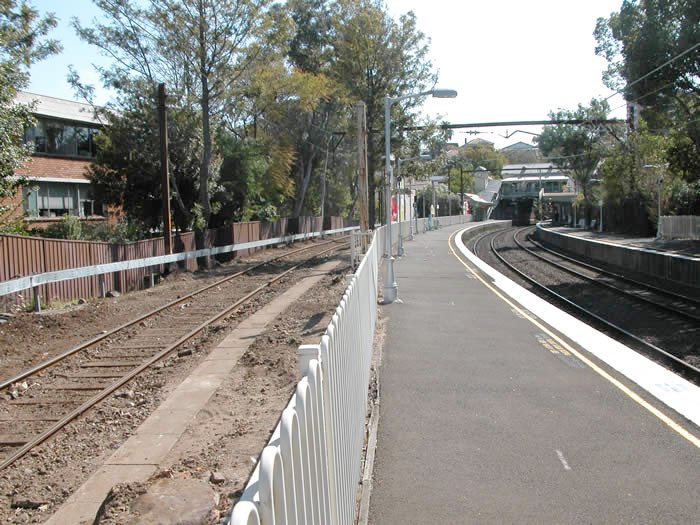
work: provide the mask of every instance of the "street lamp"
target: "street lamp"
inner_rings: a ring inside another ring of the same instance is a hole
[[[392,303],[397,299],[398,293],[398,286],[395,279],[393,264],[391,230],[391,200],[390,181],[391,167],[390,154],[391,148],[390,144],[391,122],[390,110],[393,103],[412,98],[423,96],[430,95],[436,98],[455,98],[457,94],[456,90],[442,89],[434,89],[432,90],[395,97],[385,96],[384,102],[385,130],[385,176],[388,179],[385,181],[386,223],[386,251],[387,255],[385,281],[384,280],[383,293],[384,303]]]
[[[401,165],[407,162],[419,160],[431,160],[433,155],[420,155],[408,158],[397,158],[397,187],[398,191],[397,196],[398,225],[399,231],[399,237],[397,253],[398,256],[403,256],[404,254],[402,230],[401,211],[401,202],[403,199],[401,195]],[[411,218],[409,212],[409,225],[411,225]]]

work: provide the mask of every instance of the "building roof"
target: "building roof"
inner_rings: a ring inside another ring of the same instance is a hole
[[[42,95],[35,94],[23,91],[19,91],[15,99],[16,103],[27,104],[34,103],[33,113],[38,116],[46,117],[88,124],[101,124],[101,122],[95,115],[94,109],[91,105],[74,101]]]
[[[494,146],[494,143],[480,138],[476,138],[466,142],[466,145],[475,145],[473,146],[483,145]]]
[[[510,177],[502,179],[502,183],[521,182],[544,181],[567,181],[571,179],[565,175],[557,173],[551,174],[543,173],[539,175],[529,175]]]
[[[474,204],[477,205],[487,207],[494,207],[498,203],[493,201],[484,199],[482,196],[473,194],[465,193],[465,197]]]
[[[500,150],[501,152],[514,151],[528,151],[537,149],[536,146],[519,141],[513,144],[504,147]]]
[[[524,173],[522,174],[547,173],[553,173],[560,174],[561,170],[552,163],[519,163],[515,164],[508,164],[503,166],[501,171],[507,174]]]

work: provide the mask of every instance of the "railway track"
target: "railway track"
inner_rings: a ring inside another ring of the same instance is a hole
[[[4,430],[0,431],[0,470],[5,469],[105,399],[116,394],[137,376],[176,352],[186,355],[196,340],[218,321],[235,316],[243,318],[275,295],[274,286],[293,272],[346,246],[340,238],[303,247],[246,267],[174,300],[38,364],[0,381],[0,390],[10,390],[14,385],[31,380],[33,386],[21,395],[13,395],[0,401],[0,421]],[[290,256],[301,256],[301,260],[289,261]]]
[[[595,326],[700,385],[698,340],[700,336],[700,301],[696,298],[672,292],[571,258],[545,248],[527,236],[533,228],[520,228],[488,233],[473,240],[470,245],[478,256],[499,270],[503,270],[528,289],[558,304],[568,312]]]

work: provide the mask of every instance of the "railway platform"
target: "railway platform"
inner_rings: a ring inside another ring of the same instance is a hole
[[[588,240],[593,240],[627,247],[633,249],[643,249],[693,257],[700,257],[700,241],[694,240],[670,239],[659,239],[651,237],[645,237],[627,236],[605,232],[597,232],[596,230],[556,226],[549,229]]]
[[[457,523],[696,523],[700,512],[700,388],[552,306],[462,253],[458,234],[465,226],[455,226],[427,233],[405,244],[405,256],[394,262],[399,301],[381,308],[386,328],[381,369],[381,403],[369,514],[371,524]]]

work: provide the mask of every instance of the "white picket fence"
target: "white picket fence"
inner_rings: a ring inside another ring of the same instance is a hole
[[[228,525],[275,525],[282,524],[319,525],[352,524],[355,518],[357,489],[360,478],[361,458],[364,445],[365,423],[373,338],[377,315],[378,279],[378,261],[382,251],[378,242],[381,235],[375,235],[364,258],[351,278],[345,293],[319,345],[304,345],[299,348],[300,380],[240,499],[235,505]]]

